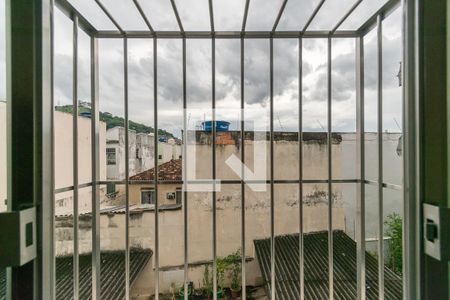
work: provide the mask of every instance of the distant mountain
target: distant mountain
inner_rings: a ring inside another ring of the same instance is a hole
[[[100,121],[106,122],[107,129],[119,126],[124,127],[124,122],[125,122],[124,118],[112,115],[111,113],[105,112],[100,112]],[[154,128],[140,123],[134,122],[130,120],[129,123],[129,129],[135,130],[138,133],[154,133]],[[72,105],[64,105],[62,106],[55,106],[55,110],[58,111],[67,113],[72,114]],[[84,103],[80,103],[79,109],[79,113],[90,113],[91,109],[88,104]],[[175,138],[173,134],[162,129],[158,129],[158,136],[165,136],[168,138]]]

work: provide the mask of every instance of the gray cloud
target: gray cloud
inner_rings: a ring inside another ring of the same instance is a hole
[[[336,101],[341,101],[346,100],[351,97],[355,90],[355,55],[352,53],[348,54],[338,55],[332,62],[332,99]],[[310,98],[313,101],[326,101],[328,96],[327,86],[328,82],[327,73],[327,65],[322,65],[315,71],[320,73],[311,91]]]
[[[159,39],[158,44],[158,103],[160,115],[160,126],[173,131],[178,131],[181,125],[182,101],[182,57],[181,40],[165,40]],[[153,91],[153,64],[152,41],[129,41],[129,89],[130,119],[152,125]],[[277,108],[284,125],[292,118],[290,107],[296,103],[298,95],[298,49],[297,40],[287,40],[275,39],[274,44],[274,95],[281,106]],[[188,105],[209,108],[211,103],[211,41],[188,40],[187,59],[187,76]],[[100,47],[101,68],[100,72],[101,108],[117,115],[123,115],[123,63],[122,42],[118,40]],[[267,105],[269,93],[269,40],[247,39],[245,43],[245,97],[247,104]],[[304,41],[303,48],[305,58],[303,64],[303,76],[309,78],[309,83],[303,86],[303,101],[313,104],[307,108],[314,116],[309,127],[305,123],[305,128],[314,128],[317,118],[322,118],[320,103],[326,100],[326,64],[320,64],[317,52],[326,57],[326,39],[309,39]],[[240,40],[216,40],[216,101],[240,100]],[[337,101],[333,112],[343,115],[339,123],[346,128],[354,121],[346,112],[354,96],[355,76],[354,53],[336,54],[333,63],[333,99]],[[55,95],[61,98],[54,100],[70,104],[72,95],[71,46],[71,23],[57,21],[59,42],[55,57]],[[399,60],[401,51],[398,40],[384,39],[384,67],[383,72],[386,90],[395,86]],[[376,46],[373,40],[366,44],[366,88],[370,90],[376,89]],[[87,57],[81,57],[79,66],[80,78],[89,78],[89,62]],[[80,99],[89,97],[89,80],[79,80]],[[282,20],[283,26],[297,26],[293,19]],[[307,52],[316,54],[306,58]]]
[[[332,60],[332,97],[334,101],[343,101],[348,99],[353,96],[355,89],[355,53],[347,53],[338,55]],[[388,89],[398,87],[398,79],[396,78],[399,68],[399,63],[401,60],[401,49],[398,38],[392,40],[385,38],[383,40],[383,67],[382,71],[383,81],[383,89]],[[364,77],[366,90],[376,90],[378,81],[377,48],[376,39],[371,39],[365,46],[365,57],[364,61],[365,75]],[[315,83],[311,90],[310,100],[315,101],[326,101],[327,97],[327,65],[326,63],[319,66],[316,70],[319,74]]]

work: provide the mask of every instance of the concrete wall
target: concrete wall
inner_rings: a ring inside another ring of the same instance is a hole
[[[55,170],[55,189],[73,186],[73,143],[72,126],[73,118],[71,114],[56,111],[54,112],[55,132]],[[79,180],[80,184],[91,182],[91,122],[90,118],[78,117],[79,129],[78,142],[79,160],[78,164]],[[6,211],[5,200],[7,196],[6,157],[6,102],[0,102],[0,189],[0,211]],[[73,192],[56,193],[55,197],[55,215],[67,214],[71,214],[73,210]],[[106,180],[105,142],[106,124],[100,121],[100,180]],[[82,188],[79,192],[79,205],[80,213],[90,211],[91,203],[91,188]]]
[[[202,281],[203,264],[212,260],[212,193],[190,193],[188,200],[188,232],[189,262],[192,266],[188,278],[196,284]],[[172,282],[180,284],[182,280],[184,257],[184,208],[172,211],[159,211],[160,244],[161,290],[168,293]],[[222,191],[217,194],[217,254],[224,257],[240,248],[240,218],[241,214],[240,185],[232,186],[223,186]],[[246,256],[254,261],[255,256],[253,240],[270,237],[270,192],[257,193],[247,189],[246,194]],[[299,224],[298,189],[295,185],[286,185],[275,191],[275,231],[277,235],[284,234],[298,233]],[[105,251],[125,249],[125,214],[121,213],[101,213],[100,222],[101,249]],[[137,210],[130,213],[130,246],[138,248],[154,249],[154,210]],[[305,232],[326,230],[328,225],[326,216],[328,211],[325,198],[313,188],[305,192],[304,213],[303,221]],[[56,220],[56,235],[65,239],[57,239],[57,255],[72,254],[73,240],[72,218],[62,217]],[[80,219],[80,253],[91,251],[91,241],[90,216],[85,216]],[[338,195],[334,194],[335,204],[333,210],[333,228],[345,230],[345,216],[343,207],[339,204]],[[152,281],[142,280],[147,284],[137,285],[136,293],[153,294]],[[249,265],[247,276],[250,283],[257,281],[260,276],[257,266],[251,267],[253,261]],[[152,278],[153,270],[148,267],[142,278]]]
[[[167,143],[159,142],[158,145],[158,154],[159,158],[158,160],[158,164],[161,164],[171,160],[172,159],[177,159],[181,156],[182,150],[181,145],[178,145],[174,143]],[[143,172],[148,169],[150,168],[145,168],[147,169],[142,169]],[[153,168],[153,161],[151,164]]]
[[[72,114],[55,111],[54,115],[55,129],[55,163],[54,167],[55,177],[55,189],[73,186],[73,137],[72,126],[73,118]],[[82,184],[91,182],[91,118],[78,117],[78,166],[79,184]],[[68,215],[73,213],[73,191],[58,193],[55,196],[55,215]],[[100,180],[106,180],[106,124],[100,121],[99,136],[99,164]],[[87,187],[79,189],[79,209],[80,213],[91,211],[91,187]],[[101,195],[105,195],[105,188],[101,188]]]
[[[276,138],[274,142],[274,180],[298,180],[299,176],[298,142],[296,133],[291,133],[288,135],[275,133]],[[195,155],[195,178],[188,173],[188,179],[212,179],[212,146],[210,142],[210,133],[204,132],[188,132],[188,139],[187,153],[188,165],[188,170],[192,159]],[[309,139],[304,142],[303,151],[303,157],[304,179],[327,179],[328,176],[326,134],[313,135],[315,139]],[[247,137],[244,142],[245,150],[245,165],[249,168],[251,172],[256,172],[254,163],[257,156],[257,164],[266,164],[266,170],[265,174],[255,174],[255,179],[270,179],[270,142],[264,139],[265,133],[263,136]],[[229,157],[234,155],[240,159],[240,141],[236,141],[233,145],[229,143],[216,145],[216,175],[218,179],[229,180],[234,180],[241,178],[226,162]],[[343,171],[340,158],[342,155],[342,146],[339,138],[333,138],[332,149],[332,153],[333,157],[338,158],[333,163],[333,178],[339,178]],[[239,136],[239,132],[233,132],[231,138],[237,138]],[[259,157],[259,154],[265,152],[265,157]],[[218,133],[218,137],[225,133]]]
[[[182,188],[182,184],[162,184],[158,186],[158,197],[159,205],[171,205],[176,204],[176,199],[170,200],[172,199],[167,199],[167,193],[175,193],[177,190]],[[141,189],[152,188],[154,187],[152,185],[144,184],[133,184],[129,186],[129,201],[130,205],[141,205]]]

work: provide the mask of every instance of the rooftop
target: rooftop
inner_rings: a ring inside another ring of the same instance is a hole
[[[115,252],[102,252],[100,269],[102,274],[101,279],[101,299],[125,299],[125,251],[117,251]],[[72,256],[56,257],[56,299],[70,299],[73,294],[73,267],[72,269],[73,260]],[[84,254],[79,256],[79,272],[80,276],[79,291],[80,299],[91,299],[91,286],[92,282],[91,267],[91,254]],[[130,285],[132,285],[149,260],[152,255],[151,250],[130,250]]]
[[[100,268],[101,272],[101,299],[108,299],[112,300],[125,298],[125,251],[116,251],[114,252],[102,252]],[[73,295],[73,256],[56,257],[56,299],[70,299]],[[80,299],[91,299],[92,274],[91,271],[91,253],[79,255],[79,276],[80,280],[79,287],[79,291]],[[152,256],[152,250],[130,250],[130,284],[131,286]],[[6,272],[4,268],[0,268],[0,299],[6,299]],[[118,287],[123,286],[123,288]]]
[[[182,159],[181,158],[177,159],[173,159],[158,166],[158,180],[181,181],[182,179]],[[130,177],[130,180],[154,180],[155,167],[145,171],[137,174]]]
[[[304,267],[305,299],[328,299],[328,232],[304,234]],[[276,299],[299,299],[300,290],[299,285],[299,238],[298,234],[275,237],[275,247],[276,255],[275,259],[276,281]],[[333,231],[334,284],[334,299],[357,299],[357,293],[356,270],[357,270],[356,253],[357,246],[355,241],[342,231]],[[266,289],[270,292],[270,239],[254,240],[256,254],[263,277],[266,283]],[[378,262],[374,256],[366,252],[366,299],[378,299]],[[385,266],[385,299],[402,299],[402,278]]]

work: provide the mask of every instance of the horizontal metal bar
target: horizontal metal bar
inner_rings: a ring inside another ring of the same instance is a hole
[[[85,32],[90,36],[94,35],[98,32],[97,31],[93,25],[69,2],[66,0],[56,0],[55,3],[56,7],[65,15],[73,21],[76,15],[77,18],[78,16],[78,26]]]
[[[400,0],[391,0],[386,3],[369,18],[367,20],[357,31],[358,32],[362,35],[366,34],[375,27],[377,23],[377,18],[379,14],[381,16],[381,20],[383,20],[387,17],[400,6]]]
[[[322,183],[324,184],[328,183],[328,179],[310,179],[298,180],[295,179],[291,180],[274,180],[274,184],[297,184],[301,183],[306,184]],[[194,185],[213,184],[214,180],[189,180],[185,182],[182,180],[159,180],[158,184],[182,184],[184,183]],[[270,180],[219,180],[215,183],[226,184],[242,184],[240,183],[249,184],[270,184]],[[360,183],[360,179],[332,179],[332,184],[341,184]],[[154,180],[129,180],[129,185],[145,184],[152,185],[156,184]],[[104,185],[112,183],[125,185],[125,180],[107,180],[105,181],[98,181],[96,185]],[[389,183],[383,183],[383,187],[386,188],[396,190],[403,190],[402,186],[400,185]],[[61,188],[55,189],[54,193],[56,194],[74,190],[73,185]],[[87,183],[81,184],[79,186],[80,189],[92,186],[91,182]],[[365,183],[371,185],[378,185],[377,181],[365,180]]]
[[[69,191],[73,191],[74,190],[74,186],[68,186],[66,187],[55,189],[54,193],[56,194]],[[92,182],[90,182],[88,183],[80,184],[78,185],[79,189],[80,189],[92,186]]]
[[[201,185],[206,184],[212,184],[215,182],[213,180],[209,180],[189,180],[185,182],[182,180],[159,180],[157,184],[183,184],[183,183],[195,185],[197,184]],[[279,184],[293,184],[306,183],[304,184],[313,183],[328,183],[328,179],[305,179],[301,181],[297,179],[291,180],[274,180],[274,183]],[[271,180],[222,180],[218,179],[215,184],[242,184],[240,183],[249,184],[269,184]],[[333,179],[332,182],[335,183],[359,183],[358,179]],[[132,184],[155,184],[155,180],[130,180],[129,183]],[[121,181],[99,181],[98,184],[103,185],[110,183],[121,184],[125,184],[125,180]]]
[[[114,30],[110,31],[107,30],[97,31],[96,37],[101,38],[123,38],[125,36],[129,38],[153,38],[155,37],[165,39],[173,39],[185,37],[189,39],[203,39],[201,38],[209,39],[213,37],[218,39],[237,38],[257,38],[266,39],[271,37],[276,38],[297,38],[301,37],[308,38],[326,38],[330,35],[330,31],[277,31],[273,32],[269,31],[247,31],[243,32],[239,31],[218,31],[214,32],[208,31],[187,31],[183,32],[177,31],[156,31],[153,33],[149,31],[126,31],[123,33]],[[357,31],[335,31],[332,37],[341,38],[353,38],[358,37],[362,34]]]
[[[394,184],[390,183],[383,183],[382,186],[384,188],[386,188],[394,190],[402,191],[403,189],[401,185]],[[365,183],[369,185],[378,186],[378,181],[370,180],[365,180]]]

